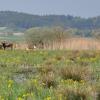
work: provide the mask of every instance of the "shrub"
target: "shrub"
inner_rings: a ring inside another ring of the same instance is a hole
[[[54,73],[53,72],[49,72],[49,73],[42,75],[42,76],[41,80],[44,87],[48,87],[48,88],[52,87],[56,87],[57,85],[57,84]]]
[[[77,91],[73,91],[76,89],[72,89],[64,88],[59,90],[60,92],[58,93],[62,94],[62,100],[89,100],[87,98],[87,94],[84,94],[86,93],[81,91],[78,93]],[[58,98],[58,100],[59,100],[59,99]]]
[[[53,66],[50,65],[52,64],[48,65],[49,63],[45,66],[45,65],[39,68],[39,72],[42,74],[48,74],[50,72],[54,72],[54,70]]]
[[[56,95],[59,99],[59,95],[62,95],[61,100],[94,100],[95,96],[96,95],[92,95],[95,93],[94,87],[92,85],[85,83],[84,84],[79,82],[70,80],[66,80],[66,83],[62,84],[58,86],[56,91]]]
[[[91,79],[91,71],[88,65],[88,67],[87,67],[73,66],[75,67],[71,66],[66,66],[68,67],[64,67],[60,69],[60,74],[62,78],[66,80],[67,79],[71,79],[77,81],[83,80],[87,80]]]

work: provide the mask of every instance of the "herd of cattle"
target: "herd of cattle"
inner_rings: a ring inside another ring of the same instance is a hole
[[[13,42],[3,41],[4,42],[0,42],[0,49],[7,50],[5,49],[9,49],[14,50],[12,49],[18,50],[16,49],[24,50],[28,50],[37,49],[37,46],[35,45],[32,46],[31,44],[31,48],[27,43],[17,43]]]
[[[6,50],[7,49],[12,49],[10,50],[17,49],[26,50],[39,49],[43,49],[44,47],[44,46],[43,42],[39,41],[39,43],[31,45],[30,45],[27,43],[18,43],[5,41],[1,41],[3,42],[0,42],[0,49]]]

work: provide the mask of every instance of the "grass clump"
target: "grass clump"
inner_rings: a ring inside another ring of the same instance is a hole
[[[56,92],[57,94],[58,99],[59,97],[60,96],[61,96],[61,100],[95,100],[96,99],[94,94],[95,94],[94,86],[89,84],[82,80],[80,82],[69,79],[67,80],[63,80],[63,82],[61,81],[62,84],[59,85]]]
[[[54,70],[53,66],[48,66],[50,65],[46,66],[43,66],[39,68],[39,72],[42,74],[48,74],[50,72],[54,72]]]
[[[2,51],[4,50],[0,51],[0,100],[1,100],[1,98],[5,100],[33,100],[99,100],[100,98],[100,91],[99,86],[100,81],[99,79],[100,73],[99,75],[100,57],[100,51],[84,51],[86,52],[80,51],[68,51],[64,50],[60,51],[59,50],[53,51],[43,51],[39,50],[33,51],[28,51],[18,50],[14,50],[12,51],[8,50]]]
[[[66,80],[67,79],[71,79],[75,81],[88,80],[92,79],[91,78],[91,74],[92,72],[90,68],[88,67],[72,66],[66,66],[68,67],[64,67],[60,69],[60,74],[62,78]]]
[[[62,94],[62,100],[91,100],[91,96],[93,98],[91,93],[90,92],[89,90],[89,94],[86,89],[83,90],[82,88],[75,90],[75,88],[70,89],[72,88],[62,88],[64,89],[60,89],[60,94]],[[82,89],[82,90],[81,91],[81,89]],[[58,95],[59,97],[59,94]]]
[[[43,86],[48,88],[53,87],[55,88],[57,85],[56,79],[54,73],[53,72],[49,72],[49,73],[42,75],[41,81],[42,81]]]

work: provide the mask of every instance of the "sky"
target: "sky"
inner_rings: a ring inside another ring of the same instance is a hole
[[[31,14],[44,15],[49,15],[53,14],[60,15],[68,15],[79,16],[87,18],[90,17],[100,16],[100,0],[0,0],[0,11],[14,11],[23,12]]]

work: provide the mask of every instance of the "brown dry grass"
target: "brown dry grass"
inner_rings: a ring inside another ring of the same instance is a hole
[[[79,67],[81,66],[67,66],[63,68],[61,68],[59,73],[62,78],[66,80],[69,79],[71,79],[75,81],[80,81],[82,80],[86,81],[91,80],[92,76],[92,71],[90,67],[89,66],[85,67],[87,66],[84,67],[84,66]]]
[[[48,49],[63,49],[76,50],[100,50],[100,41],[95,39],[89,38],[69,38],[71,39],[67,39],[59,42],[54,42],[50,45],[45,45],[45,48]]]

